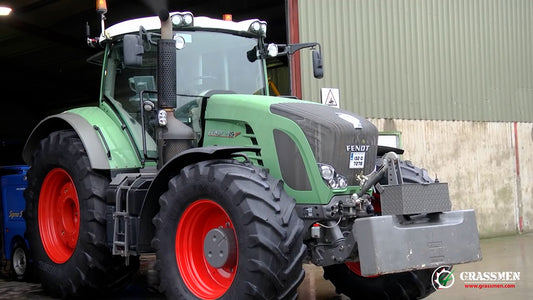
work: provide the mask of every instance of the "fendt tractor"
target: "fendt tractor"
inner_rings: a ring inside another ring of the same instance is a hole
[[[434,269],[482,259],[474,210],[452,211],[447,184],[433,181],[427,171],[399,158],[403,150],[378,146],[378,130],[373,124],[352,112],[290,97],[269,97],[266,59],[309,48],[316,78],[323,74],[320,45],[316,43],[278,45],[265,43],[267,23],[256,19],[236,22],[196,16],[189,12],[160,12],[158,16],[133,19],[105,28],[104,15],[107,11],[104,1],[98,1],[102,31],[99,37],[87,39],[89,44],[105,47],[102,53],[88,60],[102,65],[101,89],[98,106],[76,108],[45,118],[33,130],[24,148],[23,157],[29,166],[25,216],[30,252],[43,287],[51,295],[59,297],[105,293],[127,286],[139,267],[140,255],[155,253],[155,269],[158,273],[160,291],[169,299],[295,299],[304,276],[303,263],[310,263],[323,267],[325,277],[335,285],[337,291],[354,299],[379,298],[421,298],[434,292]]]

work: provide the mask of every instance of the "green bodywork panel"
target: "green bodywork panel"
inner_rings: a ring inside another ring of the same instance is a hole
[[[109,108],[105,106],[101,108],[97,107],[85,107],[72,109],[68,111],[79,115],[89,122],[92,126],[97,126],[102,134],[99,136],[103,146],[107,144],[106,152],[109,151],[109,157],[108,157],[110,169],[124,169],[139,168],[142,166],[136,151],[133,146],[125,130],[121,129],[121,124],[115,114],[108,112]]]
[[[259,155],[252,152],[246,153],[249,159],[255,164],[269,170],[270,174],[274,177],[284,181],[278,157],[287,153],[278,153],[275,145],[274,130],[282,131],[292,139],[298,148],[304,163],[306,172],[300,176],[307,176],[311,187],[311,190],[296,190],[285,184],[284,188],[289,195],[295,199],[298,204],[327,204],[334,195],[349,195],[359,191],[359,186],[350,186],[344,189],[332,190],[324,182],[318,169],[316,159],[304,133],[298,125],[293,121],[270,111],[271,105],[279,103],[313,103],[300,100],[276,97],[233,94],[219,94],[209,98],[206,106],[204,135],[203,146],[215,145],[220,146],[255,146],[260,147],[261,151]],[[140,146],[140,128],[138,123],[124,121],[129,119],[121,113],[120,106],[111,107],[108,103],[102,102],[99,107],[88,107],[73,109],[68,112],[78,114],[94,126],[98,126],[102,145],[106,144],[110,155],[109,164],[111,169],[132,169],[145,167],[139,157],[142,152]],[[155,153],[155,142],[148,137],[149,152]],[[155,161],[146,163],[155,164]]]
[[[350,187],[340,190],[331,190],[324,182],[320,175],[314,155],[305,135],[299,126],[291,120],[270,112],[270,105],[287,102],[310,103],[306,101],[277,97],[229,94],[227,95],[215,95],[208,99],[205,116],[204,146],[213,145],[244,146],[258,146],[262,149],[259,157],[252,153],[247,153],[248,157],[254,163],[268,169],[273,177],[283,180],[277,155],[287,155],[283,153],[277,153],[274,141],[274,130],[279,130],[291,137],[299,149],[307,172],[301,176],[308,176],[312,190],[296,190],[285,184],[285,189],[289,195],[295,198],[298,204],[306,203],[311,204],[327,204],[334,195],[345,194],[354,194],[360,187]]]

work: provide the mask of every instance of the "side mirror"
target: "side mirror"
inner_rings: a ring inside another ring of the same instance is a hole
[[[318,50],[316,49],[312,51],[312,57],[313,69],[314,77],[318,79],[324,78],[323,77],[324,72],[323,67],[321,52]]]
[[[278,56],[279,51],[278,49],[278,45],[271,43],[267,45],[267,48],[262,50],[263,51],[258,52],[258,47],[256,46],[251,49],[251,50],[247,51],[247,58],[249,62],[253,62],[257,60],[259,58],[270,57],[274,57]]]
[[[142,40],[139,35],[125,35],[123,39],[123,50],[124,64],[127,66],[142,66],[142,56],[144,53],[144,49]]]
[[[252,50],[247,51],[247,57],[248,61],[253,63],[254,62],[258,59],[258,51],[257,46],[256,46],[251,49]]]

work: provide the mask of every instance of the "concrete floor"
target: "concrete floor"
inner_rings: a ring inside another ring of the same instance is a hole
[[[444,299],[452,299],[456,300],[467,299],[499,300],[503,299],[514,300],[533,299],[533,233],[501,237],[481,240],[481,246],[483,259],[479,262],[454,266],[455,283],[449,288],[438,290],[425,299],[431,300]],[[305,265],[306,277],[299,289],[300,299],[320,300],[349,299],[345,296],[336,294],[333,285],[322,277],[322,269],[312,265]],[[520,280],[515,282],[515,288],[465,288],[465,282],[460,277],[461,272],[514,272],[520,272]]]
[[[501,299],[518,300],[533,299],[533,273],[528,270],[533,267],[533,233],[519,235],[486,239],[481,240],[483,260],[476,263],[460,265],[456,266],[454,271],[455,279],[454,285],[447,289],[438,290],[426,299],[477,299],[490,300]],[[344,300],[349,298],[336,294],[333,285],[322,277],[322,269],[312,265],[303,265],[307,275],[299,289],[300,299],[309,300]],[[495,288],[471,289],[465,288],[465,283],[460,277],[461,272],[520,272],[520,279],[515,282],[515,288]],[[0,299],[51,299],[44,294],[38,283],[26,283],[7,281],[0,276]],[[155,293],[149,284],[152,271],[146,269],[151,263],[146,259],[140,273],[134,284],[128,289],[112,297],[114,299],[165,299],[162,295]]]
[[[451,288],[437,291],[426,299],[472,299],[495,300],[505,299],[512,300],[533,299],[533,233],[529,233],[516,236],[511,236],[487,239],[481,240],[481,244],[483,260],[475,263],[460,265],[456,266],[455,271],[455,283]],[[520,272],[520,280],[516,281],[515,288],[489,288],[475,289],[465,288],[465,282],[458,278],[461,272]]]

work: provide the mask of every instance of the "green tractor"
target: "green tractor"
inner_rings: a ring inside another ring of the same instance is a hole
[[[53,296],[66,297],[124,288],[138,269],[140,255],[155,252],[161,290],[170,299],[294,299],[304,277],[303,262],[324,267],[325,276],[343,293],[353,298],[422,298],[435,291],[433,271],[437,268],[481,259],[475,214],[472,210],[452,211],[447,185],[430,179],[426,171],[398,158],[402,150],[377,146],[378,130],[369,121],[348,111],[296,99],[269,96],[266,63],[268,57],[290,54],[311,46],[315,77],[322,77],[321,48],[317,43],[286,45],[265,44],[266,23],[256,19],[237,22],[194,16],[188,12],[163,12],[159,16],[128,20],[105,29],[102,9],[102,35],[87,42],[104,46],[105,50],[90,60],[103,65],[99,106],[72,109],[42,120],[30,135],[22,154],[29,168],[25,217],[31,254],[44,289]]]

